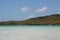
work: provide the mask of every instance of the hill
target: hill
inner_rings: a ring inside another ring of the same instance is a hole
[[[52,14],[54,15],[50,15],[41,17],[32,18],[27,20],[21,21],[12,21],[0,22],[0,25],[60,25],[60,14]]]

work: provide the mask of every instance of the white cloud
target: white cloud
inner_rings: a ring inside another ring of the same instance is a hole
[[[60,9],[59,10],[60,12]]]
[[[33,15],[31,15],[26,18],[27,19],[34,18],[36,16]]]
[[[36,10],[34,11],[36,12],[43,12],[47,10],[49,8],[47,7],[42,7],[44,8],[40,8]]]
[[[30,8],[26,7],[22,7],[20,10],[23,12],[25,12],[29,11]]]
[[[60,12],[57,13],[60,14]]]
[[[35,16],[34,15],[30,15],[29,18],[34,18]]]
[[[58,9],[58,14],[60,14],[60,9]]]

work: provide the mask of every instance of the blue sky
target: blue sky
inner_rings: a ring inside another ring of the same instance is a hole
[[[0,21],[4,21],[13,20],[23,20],[31,18],[36,17],[44,16],[54,14],[60,14],[60,0],[0,0]]]

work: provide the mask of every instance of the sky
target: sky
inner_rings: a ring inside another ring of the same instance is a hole
[[[54,14],[60,14],[60,0],[0,0],[0,21],[7,21],[12,20],[16,20],[20,21],[21,20],[25,20],[31,18],[43,16]]]

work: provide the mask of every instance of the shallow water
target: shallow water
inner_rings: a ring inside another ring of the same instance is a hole
[[[22,26],[18,25],[20,26],[0,26],[0,40],[60,40],[60,26],[24,26],[20,25]]]

